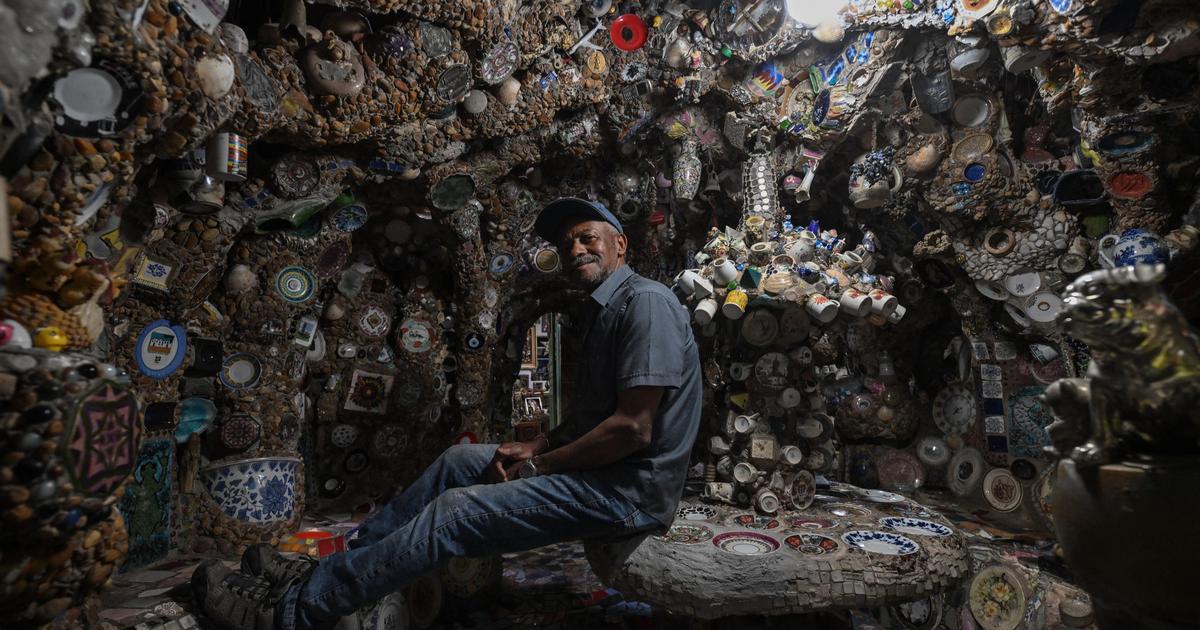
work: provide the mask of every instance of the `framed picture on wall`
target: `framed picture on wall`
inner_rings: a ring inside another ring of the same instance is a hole
[[[536,369],[537,365],[535,352],[537,345],[537,339],[535,331],[535,327],[531,327],[528,332],[522,353],[522,358],[521,369]]]
[[[536,336],[544,338],[549,336],[550,321],[552,316],[551,314],[544,314],[535,322]]]
[[[548,391],[548,381],[544,380],[530,380],[529,385],[530,389],[534,391]]]
[[[539,396],[529,396],[524,399],[525,410],[528,415],[538,415],[544,412],[544,408],[542,398]]]

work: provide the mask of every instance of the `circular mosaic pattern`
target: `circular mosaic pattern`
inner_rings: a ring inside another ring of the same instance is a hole
[[[702,505],[683,505],[677,511],[676,518],[688,521],[706,521],[710,520],[717,515],[717,511],[711,507]]]
[[[330,438],[333,445],[339,448],[347,448],[353,444],[357,439],[360,431],[353,425],[343,423],[334,426],[330,434]]]
[[[331,221],[334,227],[340,231],[349,233],[358,230],[368,221],[369,215],[365,207],[359,204],[349,204],[338,210],[333,216]]]
[[[359,318],[358,323],[359,328],[367,337],[382,337],[386,335],[390,327],[391,318],[381,307],[374,305],[369,305]]]
[[[408,319],[401,324],[400,333],[400,344],[405,351],[412,353],[422,353],[427,351],[431,348],[435,338],[433,327],[426,321],[415,319]]]
[[[303,267],[295,266],[284,267],[277,275],[275,286],[279,295],[289,302],[298,303],[304,302],[313,297],[316,289],[317,282],[313,274]]]
[[[392,459],[398,457],[403,452],[407,445],[407,433],[399,426],[392,425],[383,427],[377,430],[372,440],[372,448],[377,455],[386,459]]]
[[[220,438],[222,445],[231,450],[240,452],[248,449],[259,441],[261,434],[261,427],[258,421],[248,415],[236,415],[229,418],[221,425]]]
[[[315,161],[309,156],[299,153],[294,153],[283,157],[273,166],[273,172],[276,188],[283,196],[294,198],[302,197],[311,193],[316,187],[320,180],[319,168]]]
[[[680,524],[671,526],[667,533],[659,538],[670,543],[679,544],[696,544],[706,542],[712,539],[714,534],[713,530],[707,526],[694,524]]]
[[[808,534],[808,533],[789,536],[783,541],[792,549],[804,555],[813,556],[829,555],[835,553],[841,548],[841,544],[829,537],[816,534]]]
[[[864,530],[855,530],[843,534],[842,539],[845,543],[871,553],[896,556],[909,555],[917,552],[921,548],[916,542],[904,536],[888,532]]]
[[[262,367],[260,360],[254,355],[247,353],[235,353],[224,360],[219,377],[222,383],[227,387],[234,389],[246,389],[256,385],[261,375]]]
[[[728,532],[715,536],[712,540],[713,544],[723,551],[740,555],[751,556],[765,555],[778,549],[780,545],[778,541],[769,536],[755,532],[742,531],[738,532]]]
[[[489,272],[497,276],[505,274],[512,269],[514,263],[514,259],[512,255],[508,253],[498,253],[491,258],[489,265]]]
[[[781,525],[779,520],[773,517],[759,514],[748,513],[734,516],[730,519],[729,524],[763,530],[771,530],[778,529]]]
[[[510,41],[504,41],[494,46],[485,56],[481,65],[481,79],[486,83],[494,85],[499,83],[510,77],[516,67],[519,60],[519,51],[516,45]]]

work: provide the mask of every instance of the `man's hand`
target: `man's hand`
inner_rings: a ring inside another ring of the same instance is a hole
[[[506,442],[499,446],[492,460],[488,465],[486,471],[487,476],[494,482],[500,482],[515,479],[521,463],[530,458],[541,453],[546,445],[546,440],[540,436],[529,442]]]

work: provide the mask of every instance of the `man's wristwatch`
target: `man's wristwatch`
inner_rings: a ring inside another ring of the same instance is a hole
[[[518,476],[522,479],[526,479],[538,476],[538,469],[535,461],[537,457],[526,459],[519,469]]]

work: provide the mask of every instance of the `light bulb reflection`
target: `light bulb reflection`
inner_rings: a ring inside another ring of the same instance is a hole
[[[848,5],[846,0],[785,0],[785,7],[788,14],[795,21],[806,26],[814,26],[818,24],[829,22],[840,22],[839,12]]]

